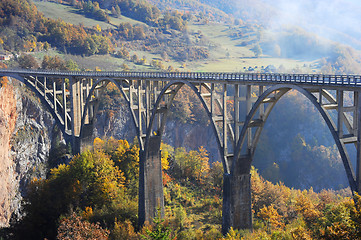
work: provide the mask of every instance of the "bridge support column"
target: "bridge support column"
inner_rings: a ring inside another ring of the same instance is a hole
[[[88,149],[89,149],[90,146],[93,146],[94,137],[93,135],[93,131],[94,127],[93,124],[84,124],[82,127],[82,133],[80,137],[79,138],[79,149],[80,153]]]
[[[152,222],[153,218],[157,216],[158,211],[160,211],[161,217],[164,217],[164,206],[163,183],[162,179],[161,156],[160,152],[161,136],[151,136],[146,151],[141,151],[140,154],[139,197],[139,225],[142,226],[146,222]]]
[[[241,167],[236,168],[232,174],[225,174],[223,180],[224,178],[223,198],[222,229],[222,233],[225,234],[227,233],[230,227],[232,227],[235,229],[247,229],[252,230],[252,220],[251,183],[251,179],[249,159],[243,159],[241,158],[239,162],[244,163],[244,160],[246,160],[248,166],[240,168]]]
[[[81,108],[83,103],[81,101],[81,94],[80,81],[74,78],[72,78],[71,80],[70,78],[71,87],[70,89],[71,93],[70,97],[71,101],[71,106],[72,128],[72,145],[73,153],[80,153],[80,137],[79,139],[81,124],[81,120],[82,116]]]

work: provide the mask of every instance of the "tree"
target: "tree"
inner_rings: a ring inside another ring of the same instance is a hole
[[[132,55],[131,60],[132,62],[137,63],[138,63],[139,58],[138,58],[137,54],[133,54],[135,55]]]
[[[116,15],[119,19],[121,16],[121,10],[119,6],[120,5],[116,5],[115,9]]]
[[[60,222],[57,232],[57,240],[67,240],[71,239],[84,240],[108,240],[109,231],[104,229],[98,224],[94,224],[87,221],[78,216],[73,212],[69,217],[63,218]]]
[[[45,51],[48,51],[50,48],[51,47],[49,43],[47,42],[45,42],[43,47]]]
[[[174,159],[175,157],[175,160],[178,164],[181,170],[182,176],[190,178],[195,179],[199,181],[203,181],[207,175],[209,170],[208,155],[205,148],[204,147],[200,147],[198,151],[190,151],[188,154],[184,148],[180,148],[176,149]]]
[[[27,203],[24,207],[24,211],[26,215],[20,225],[14,228],[14,234],[20,239],[40,239],[49,238],[54,239],[56,235],[57,221],[61,215],[67,214],[70,208],[84,210],[90,207],[93,209],[114,208],[116,202],[127,198],[124,194],[124,186],[125,180],[124,175],[105,152],[97,151],[92,152],[88,151],[76,156],[68,165],[62,164],[55,168],[51,169],[49,178],[44,180],[35,179],[30,185],[25,200]]]
[[[174,72],[174,69],[170,64],[167,69],[168,72]]]
[[[6,77],[1,77],[0,80],[0,88],[4,86],[4,87],[6,86],[8,82],[8,78]],[[0,68],[2,68],[6,69],[7,67],[7,65],[3,63],[0,62]]]
[[[112,6],[111,11],[112,15],[114,16],[118,15],[116,13],[116,8],[115,10],[114,6]]]
[[[261,209],[257,215],[259,217],[265,222],[266,222],[268,226],[276,227],[280,227],[283,226],[283,223],[281,222],[282,216],[278,214],[277,210],[275,209],[273,205],[269,205],[271,206],[266,206]]]
[[[211,179],[210,179],[213,186],[218,188],[221,189],[223,185],[223,172],[224,172],[222,163],[220,162],[213,162],[211,169],[210,167],[209,175]]]
[[[20,67],[26,69],[34,69],[39,68],[39,66],[37,61],[34,56],[27,54],[23,54],[25,55],[21,55],[18,59],[18,62]]]
[[[70,59],[71,60],[66,61],[65,66],[66,64],[66,69],[70,71],[80,71],[80,69],[77,63],[74,61]]]
[[[134,35],[134,39],[136,40],[140,40],[145,39],[145,35],[144,28],[141,26],[135,26],[133,29]]]
[[[139,60],[139,64],[144,65],[148,64],[147,63],[146,57],[144,56]]]
[[[130,55],[129,51],[124,47],[123,47],[114,55],[117,57],[123,58],[125,59],[129,59]]]
[[[354,198],[355,206],[351,209],[350,214],[351,218],[353,222],[354,227],[356,231],[356,236],[359,238],[361,238],[361,196],[356,192],[355,191]]]
[[[154,227],[149,226],[145,228],[146,235],[142,235],[142,238],[146,240],[166,240],[171,239],[171,232],[170,228],[166,226],[164,222],[165,220],[160,218],[160,213],[158,213],[158,216],[153,219],[154,225]]]
[[[139,238],[138,234],[136,232],[135,234],[134,228],[129,220],[127,220],[123,222],[118,222],[116,221],[114,225],[114,228],[111,234],[111,239],[121,239],[134,240],[138,240]]]

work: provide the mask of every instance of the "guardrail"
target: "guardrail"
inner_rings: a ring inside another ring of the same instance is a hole
[[[233,81],[254,82],[277,83],[289,83],[300,84],[321,85],[344,86],[354,87],[357,86],[361,86],[361,75],[333,75],[311,74],[291,74],[269,73],[230,73],[208,72],[134,72],[104,71],[85,71],[81,72],[71,71],[32,70],[20,69],[0,69],[0,76],[5,76],[9,74],[28,75],[50,76],[67,77],[119,78],[144,79],[152,80],[153,79],[169,81],[176,80],[201,81]]]

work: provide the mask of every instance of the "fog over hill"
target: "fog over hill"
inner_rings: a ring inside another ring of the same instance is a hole
[[[238,17],[244,17],[250,20],[258,21],[267,29],[276,30],[287,25],[296,25],[327,39],[340,42],[361,50],[361,27],[361,3],[357,0],[321,0],[317,1],[309,0],[296,1],[282,0],[258,0],[254,1],[244,0],[238,0],[233,3],[237,7],[233,14]]]

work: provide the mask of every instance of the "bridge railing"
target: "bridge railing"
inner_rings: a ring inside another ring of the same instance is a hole
[[[102,78],[120,78],[133,79],[164,80],[168,81],[177,80],[200,81],[228,81],[251,82],[280,83],[306,84],[315,85],[349,86],[354,87],[361,86],[361,75],[334,75],[312,74],[292,74],[270,73],[230,73],[208,72],[128,72],[110,71],[112,72],[104,71],[85,71],[81,72],[73,71],[32,70],[24,69],[0,69],[0,76],[4,76],[8,74],[33,75],[67,77],[79,77]]]

